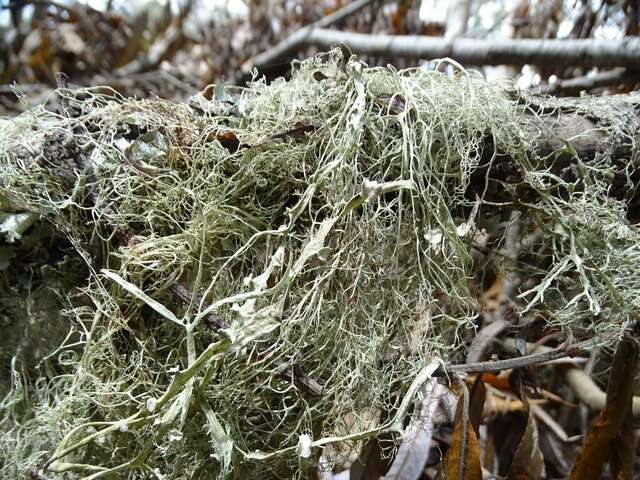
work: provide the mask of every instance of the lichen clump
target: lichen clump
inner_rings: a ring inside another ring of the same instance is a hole
[[[3,386],[0,468],[5,478],[17,478],[30,471],[46,471],[47,478],[136,478],[223,478],[244,473],[256,478],[306,476],[327,444],[335,451],[395,427],[417,391],[415,380],[430,362],[457,360],[480,312],[479,293],[486,271],[522,271],[535,281],[524,293],[521,310],[547,316],[548,321],[583,331],[619,332],[638,308],[639,231],[625,221],[624,202],[607,196],[606,183],[613,167],[604,155],[592,162],[569,189],[566,181],[546,172],[544,161],[533,153],[521,119],[527,109],[476,74],[459,69],[453,76],[425,69],[372,68],[334,52],[296,64],[291,81],[256,82],[237,90],[216,89],[213,100],[198,96],[187,106],[156,100],[130,100],[92,90],[60,91],[59,113],[39,108],[0,122],[0,192],[4,216],[27,214],[38,230],[25,230],[22,241],[55,248],[60,258],[48,258],[14,244],[1,273],[26,279],[2,298],[20,315],[6,315],[7,326],[27,333],[12,345],[2,342],[2,359],[10,368],[11,382]],[[523,243],[525,263],[510,263],[504,255],[476,255],[483,238],[493,238],[484,248],[500,253],[508,210],[490,206],[489,166],[507,157],[522,174],[516,185],[531,192],[531,203],[509,204],[520,209],[523,232],[544,231]],[[32,344],[49,346],[36,356],[24,355]]]

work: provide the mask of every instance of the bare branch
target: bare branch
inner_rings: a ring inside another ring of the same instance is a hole
[[[590,376],[581,369],[576,367],[564,370],[565,379],[578,399],[593,410],[601,410],[605,408],[606,402],[606,393],[594,382]],[[541,345],[535,346],[528,344],[528,348],[531,347],[532,353],[537,355],[552,352],[558,350]],[[640,418],[640,396],[633,396],[632,413],[635,418]],[[515,352],[514,342],[510,339],[507,339],[501,344],[509,350]]]
[[[460,38],[448,43],[439,37],[413,36],[372,35],[321,29],[314,29],[304,38],[304,43],[322,48],[330,48],[336,45],[345,44],[355,53],[384,57],[399,57],[432,59],[448,57],[467,65],[532,64],[550,66],[565,66],[569,65],[611,67],[619,66],[640,67],[640,38],[628,37],[618,40],[571,39],[564,40],[550,39],[499,39],[495,40]]]
[[[568,347],[570,348],[560,347],[529,355],[502,360],[479,362],[446,366],[444,369],[447,373],[455,373],[459,372],[472,373],[476,373],[497,372],[514,368],[519,368],[543,363],[567,357],[572,357],[583,351],[587,351],[605,345],[608,341],[593,338]]]
[[[446,39],[440,37],[416,36],[411,35],[401,36],[345,32],[321,28],[320,21],[297,31],[274,47],[245,63],[242,68],[242,73],[246,75],[255,67],[261,68],[290,56],[299,49],[309,46],[314,46],[324,49],[329,49],[337,45],[346,45],[353,53],[388,58],[398,57],[430,59],[447,57],[467,65],[520,65],[529,64],[550,66],[617,67],[622,66],[632,69],[640,68],[640,38],[631,37],[615,40],[573,39],[477,39],[464,38]],[[357,5],[360,9],[369,2],[362,0],[350,5],[353,14]]]

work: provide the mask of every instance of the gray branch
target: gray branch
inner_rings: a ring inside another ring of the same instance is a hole
[[[332,24],[361,9],[371,0],[360,0],[339,11],[297,31],[272,48],[248,61],[242,66],[242,72],[245,76],[254,68],[260,69],[293,56],[298,50],[310,46],[326,49],[345,44],[353,53],[388,58],[399,57],[421,59],[450,58],[466,65],[522,65],[527,64],[551,66],[614,67],[626,67],[631,70],[640,68],[640,37],[631,37],[615,40],[583,39],[481,39],[459,38],[447,39],[440,37],[416,36],[401,36],[347,32],[323,28],[328,24]]]
[[[640,37],[627,37],[619,40],[573,39],[560,40],[554,39],[481,39],[459,38],[449,43],[440,37],[412,36],[373,35],[322,29],[313,29],[304,38],[303,45],[311,45],[326,49],[342,44],[346,45],[355,53],[383,57],[398,57],[431,59],[448,57],[466,65],[478,65],[529,64],[551,66],[589,66],[608,67],[625,66],[631,68],[640,67]]]

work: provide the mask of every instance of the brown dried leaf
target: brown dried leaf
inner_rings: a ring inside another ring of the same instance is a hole
[[[545,477],[545,469],[543,456],[539,446],[539,441],[537,425],[535,417],[531,411],[528,399],[524,390],[524,386],[519,370],[514,370],[513,375],[515,381],[512,381],[513,389],[523,403],[527,420],[525,428],[513,457],[512,463],[505,480],[537,480]]]
[[[623,422],[620,432],[611,443],[610,472],[610,478],[617,480],[630,480],[634,478],[633,473],[633,469],[635,457],[635,443],[634,424],[632,415],[628,415],[627,420]]]
[[[628,441],[629,437],[633,438],[633,434],[629,435],[628,426],[633,424],[632,413],[633,384],[638,361],[639,350],[636,341],[629,336],[625,336],[618,345],[612,364],[607,393],[607,398],[605,407],[596,420],[586,439],[570,476],[571,480],[584,480],[599,479],[605,462],[610,461],[612,473],[611,478],[622,479],[632,478],[631,467],[633,463],[635,449],[633,441]]]
[[[483,375],[479,374],[473,384],[470,394],[469,407],[469,420],[473,428],[477,438],[479,438],[479,427],[481,423],[483,415],[485,401],[486,399],[486,387],[483,380]]]
[[[522,402],[520,400],[502,397],[497,395],[493,390],[488,397],[485,413],[486,417],[492,418],[505,415],[511,413],[522,412],[524,409]]]
[[[498,308],[502,300],[503,285],[506,277],[506,272],[500,272],[496,277],[494,281],[488,289],[483,293],[481,301],[481,310],[484,312],[495,312]]]
[[[216,135],[216,140],[225,148],[231,153],[235,153],[239,148],[240,142],[236,135],[230,131],[224,132],[218,132]]]
[[[514,456],[510,471],[506,479],[509,480],[535,480],[544,478],[544,460],[539,447],[539,443],[537,425],[534,417],[529,410],[527,414],[528,417],[526,427]]]
[[[510,371],[504,371],[497,375],[493,373],[483,373],[482,376],[483,383],[491,386],[497,389],[505,392],[510,391],[510,387],[509,383],[508,378]]]
[[[482,472],[480,458],[480,447],[479,442],[469,417],[470,403],[469,393],[465,384],[461,380],[462,395],[458,402],[455,424],[451,442],[436,478],[444,480],[482,480]],[[479,389],[475,395],[474,402],[484,401]],[[474,406],[474,413],[478,407]]]

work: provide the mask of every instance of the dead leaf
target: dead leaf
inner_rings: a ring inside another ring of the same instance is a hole
[[[511,372],[510,370],[508,371],[504,371],[497,375],[493,373],[483,373],[482,376],[483,383],[484,383],[502,391],[511,391],[510,387],[508,377]]]
[[[535,417],[532,413],[524,388],[524,384],[520,370],[514,370],[512,374],[513,379],[511,382],[514,390],[522,402],[525,409],[525,414],[527,417],[525,428],[518,443],[506,480],[537,480],[545,477],[545,472],[544,460],[539,445],[538,429]]]
[[[236,135],[230,131],[224,132],[218,132],[216,136],[216,140],[225,148],[231,153],[235,152],[239,149],[240,142]]]
[[[503,283],[506,277],[506,272],[500,272],[496,277],[494,281],[488,289],[484,293],[481,300],[481,310],[484,312],[495,312],[498,308],[502,300]]]
[[[527,423],[519,444],[514,456],[510,471],[506,478],[508,480],[535,480],[544,478],[544,460],[539,447],[539,442],[537,425],[534,417],[529,410],[527,413]]]
[[[406,34],[406,19],[407,13],[410,9],[412,4],[412,0],[402,0],[397,6],[396,12],[392,14],[391,18],[391,22],[394,28],[396,34]]]
[[[319,82],[327,79],[330,78],[330,77],[326,75],[322,72],[318,70],[319,71],[314,71],[312,77],[313,75],[314,80],[318,81]]]
[[[510,413],[518,413],[524,410],[523,404],[520,400],[507,397],[498,396],[495,391],[490,391],[490,394],[487,399],[485,411],[485,416],[490,419],[493,418],[506,415]]]
[[[596,420],[584,443],[581,451],[570,475],[570,480],[595,480],[601,478],[601,472],[605,462],[609,461],[611,465],[611,478],[623,480],[632,479],[632,468],[635,450],[633,439],[633,434],[628,432],[629,426],[633,425],[632,410],[633,387],[639,352],[637,342],[632,338],[626,335],[619,343],[612,363],[605,407]]]
[[[629,414],[627,421],[623,421],[622,426],[619,433],[611,443],[610,474],[611,478],[617,480],[630,480],[634,478],[633,473],[633,469],[635,457],[635,439],[633,418]]]
[[[473,384],[470,394],[469,405],[469,420],[473,428],[477,438],[479,438],[479,428],[482,421],[485,401],[486,399],[486,388],[483,379],[483,375],[479,374]]]
[[[471,400],[465,382],[458,381],[463,393],[458,401],[455,424],[451,442],[436,478],[444,480],[482,480],[482,472],[480,458],[480,447],[478,439],[471,423],[469,414]],[[474,401],[479,402],[482,396],[478,390]],[[476,411],[478,407],[474,406],[473,410]]]

